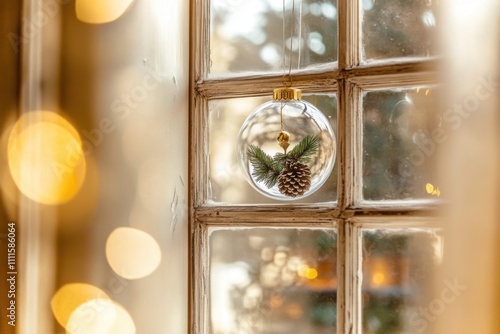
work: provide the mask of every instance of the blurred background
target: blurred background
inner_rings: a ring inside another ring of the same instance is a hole
[[[187,333],[187,245],[188,59],[188,3],[184,1],[79,1],[3,1],[0,6],[2,43],[1,52],[1,151],[2,234],[10,221],[17,223],[17,322],[15,328],[4,322],[7,299],[6,285],[1,284],[2,313],[1,333],[14,333],[81,333]],[[2,283],[7,272],[2,270]]]
[[[189,1],[131,0],[100,2],[86,0],[4,1],[0,2],[0,99],[0,258],[7,259],[8,222],[16,226],[16,298],[6,297],[11,286],[0,284],[1,333],[188,333],[188,119]],[[360,0],[362,63],[373,64],[386,61],[445,58],[441,70],[443,85],[415,85],[362,92],[362,202],[368,204],[392,201],[443,201],[444,228],[401,229],[406,221],[394,219],[385,226],[362,229],[362,323],[363,333],[500,333],[500,246],[498,197],[500,188],[499,107],[500,4],[494,0],[418,1]],[[210,300],[210,326],[212,334],[255,333],[334,333],[337,327],[337,230],[335,221],[330,228],[209,228]],[[283,46],[283,18],[281,1],[211,0],[210,65],[208,79],[235,74],[282,73],[291,55],[293,69],[335,65],[337,58],[337,0],[297,0],[295,14],[304,23]],[[268,98],[251,97],[209,100],[209,149],[210,159],[208,204],[276,204],[252,190],[244,178],[237,163],[235,139],[246,116]],[[323,111],[337,132],[337,94],[327,89],[303,97]],[[337,166],[320,191],[298,203],[335,203],[337,199]],[[12,299],[16,301],[16,327],[9,326],[4,313]],[[0,280],[5,283],[8,271],[1,269]]]

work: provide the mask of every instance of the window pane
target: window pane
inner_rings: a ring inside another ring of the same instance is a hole
[[[239,131],[246,118],[256,107],[265,102],[270,101],[271,97],[254,97],[250,98],[240,98],[211,101],[209,105],[210,118],[209,122],[210,138],[210,160],[209,201],[215,203],[244,204],[269,203],[279,203],[278,201],[266,197],[257,192],[247,181],[240,168],[237,156],[237,143]],[[303,99],[314,105],[325,114],[336,133],[337,129],[337,102],[335,94],[315,94],[313,95],[303,95]],[[337,192],[337,168],[335,163],[334,168],[325,184],[314,194],[293,202],[308,203],[335,201]]]
[[[363,324],[364,332],[376,334],[405,333],[423,333],[427,327],[429,319],[434,319],[436,315],[440,314],[446,301],[437,301],[442,295],[433,296],[432,287],[434,276],[434,272],[442,260],[442,239],[436,231],[430,230],[420,230],[410,231],[406,230],[367,230],[363,232],[363,277],[362,292]],[[448,282],[443,282],[443,288],[447,287]]]
[[[447,140],[447,134],[441,113],[437,112],[438,89],[426,87],[367,92],[363,95],[363,194],[365,200],[387,200],[435,198],[440,194],[434,174],[439,147]]]
[[[363,11],[362,36],[365,60],[400,57],[427,57],[436,55],[437,51],[436,43],[434,39],[437,34],[438,1],[434,0],[361,0]]]
[[[210,233],[210,284],[211,334],[222,334],[247,333],[249,334],[335,333],[336,321],[336,291],[337,287],[336,266],[337,243],[336,230],[273,228],[254,228],[250,229],[215,230]]]
[[[286,0],[285,31],[283,31],[283,1],[269,0],[254,0],[250,1],[236,0],[211,0],[210,54],[210,74],[217,74],[247,72],[256,72],[283,71],[285,67],[283,61],[285,55],[286,69],[288,69],[290,48],[291,25],[293,21],[294,32],[292,39],[292,69],[303,68],[314,65],[336,61],[337,57],[337,0],[295,0],[294,17],[292,21],[292,0]],[[283,43],[286,47],[283,53]],[[285,35],[285,43],[282,42]]]

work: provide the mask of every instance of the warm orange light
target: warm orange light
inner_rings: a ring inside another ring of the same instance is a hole
[[[429,183],[426,184],[426,189],[427,193],[432,194],[430,195],[440,196],[440,190],[436,187]]]
[[[129,313],[120,305],[108,299],[93,299],[79,306],[71,315],[68,321],[66,328],[69,334],[136,334],[136,327]]]
[[[108,238],[106,245],[106,257],[112,269],[119,275],[127,279],[137,279],[145,277],[151,274],[159,265],[161,261],[161,250],[158,244],[154,238],[148,234],[138,229],[126,227],[121,227],[114,230]]]
[[[310,279],[311,280],[312,280],[318,277],[318,273],[316,269],[312,268],[309,268],[306,274],[306,278]]]
[[[318,277],[318,273],[316,269],[314,268],[309,267],[309,266],[304,264],[300,269],[298,273],[300,277],[306,278],[310,280],[316,279]]]
[[[86,164],[80,137],[72,125],[58,114],[47,111],[35,111],[24,114],[15,124],[10,134],[7,147],[9,170],[16,185],[23,194],[34,201],[44,204],[52,205],[64,203],[74,197],[79,190],[84,180],[86,171]]]
[[[76,0],[76,15],[78,19],[84,22],[94,24],[100,24],[114,21],[124,14],[129,7],[130,7],[134,0]]]
[[[372,278],[372,282],[376,285],[382,285],[385,281],[385,274],[381,272],[377,272],[373,274]]]
[[[65,328],[67,328],[68,321],[75,310],[83,304],[91,300],[99,299],[102,300],[108,300],[109,296],[97,287],[88,284],[80,283],[66,284],[58,290],[51,300],[51,307],[54,315],[59,324]],[[100,305],[94,305],[96,309]]]

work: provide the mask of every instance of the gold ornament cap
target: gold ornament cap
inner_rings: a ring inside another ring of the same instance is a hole
[[[301,98],[301,90],[296,88],[290,87],[282,87],[274,89],[273,94],[273,100],[279,101],[300,100]]]

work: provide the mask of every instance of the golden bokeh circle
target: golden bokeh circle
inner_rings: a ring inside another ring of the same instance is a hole
[[[157,269],[161,261],[161,250],[155,239],[147,233],[137,229],[128,227],[121,227],[114,230],[109,236],[106,245],[106,257],[109,264],[115,273],[126,279],[137,279],[145,277],[149,275]]]
[[[63,286],[56,292],[51,301],[51,305],[52,311],[57,321],[62,327],[67,328],[68,321],[76,309],[88,302],[94,300],[109,300],[109,296],[102,290],[92,285],[84,283],[71,283]]]
[[[67,202],[77,194],[85,178],[86,170],[86,163],[84,154],[82,150],[82,141],[76,129],[66,120],[54,112],[46,111],[35,111],[23,115],[12,128],[7,145],[9,170],[16,185],[23,194],[34,201],[49,205],[55,205]]]
[[[71,315],[68,321],[66,328],[68,334],[136,334],[136,328],[133,320],[129,313],[120,304],[108,299],[101,299],[97,298],[80,305]]]
[[[116,20],[126,12],[133,2],[135,0],[109,0],[105,1],[87,0],[77,0],[75,5],[77,18],[83,22],[93,24],[101,24],[111,22]]]

